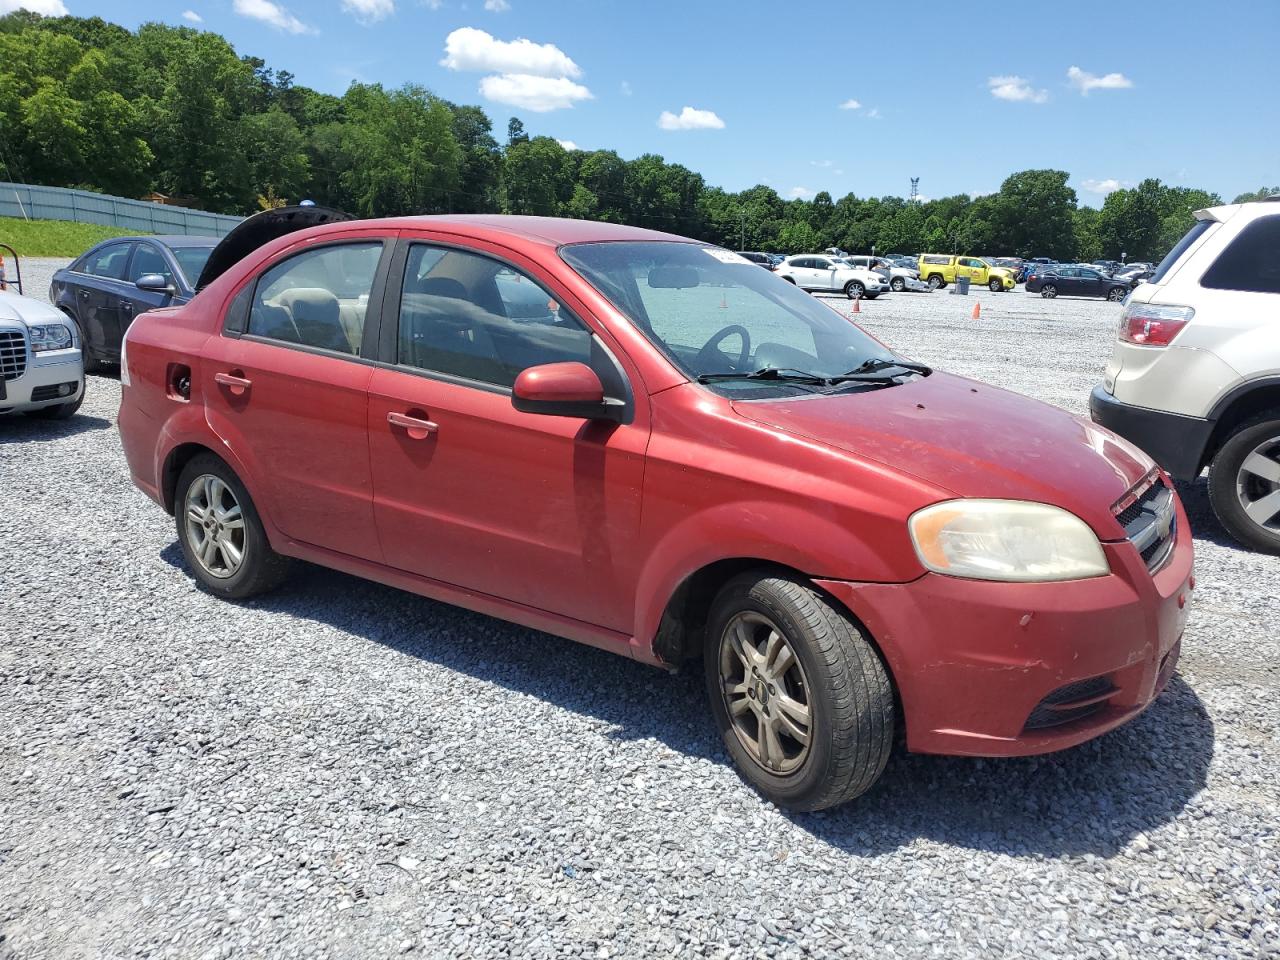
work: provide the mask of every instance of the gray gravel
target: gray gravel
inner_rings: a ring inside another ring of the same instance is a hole
[[[1103,739],[1057,756],[1004,762],[898,755],[870,795],[826,815],[786,816],[740,783],[712,732],[696,675],[670,676],[600,652],[321,569],[307,568],[273,596],[236,606],[198,592],[183,567],[169,519],[130,486],[114,426],[119,385],[94,376],[82,414],[69,422],[0,421],[0,624],[0,957],[766,956],[1275,957],[1280,950],[1280,747],[1277,743],[1280,566],[1232,546],[1208,513],[1203,481],[1184,489],[1197,534],[1199,583],[1178,678],[1143,717]],[[864,304],[860,320],[911,355],[1081,411],[1109,351],[1119,310],[1111,304],[983,293],[899,295]]]

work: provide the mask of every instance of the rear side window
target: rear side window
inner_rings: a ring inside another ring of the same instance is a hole
[[[1210,220],[1198,220],[1175,246],[1170,251],[1160,263],[1149,282],[1153,284],[1161,283],[1167,273],[1190,247],[1206,232],[1218,222]]]
[[[1201,279],[1201,286],[1208,288],[1263,293],[1280,293],[1280,216],[1268,216],[1257,219],[1250,224],[1230,243]]]
[[[950,263],[951,258],[947,256],[935,255],[930,255],[922,258],[926,264],[935,265],[946,265]]]
[[[81,268],[82,272],[95,276],[111,279],[123,280],[130,250],[134,244],[128,243],[118,243],[109,245],[86,257]]]
[[[251,304],[247,329],[248,334],[359,356],[370,294],[383,246],[381,242],[363,242],[328,246],[307,251],[275,265],[260,277]]]

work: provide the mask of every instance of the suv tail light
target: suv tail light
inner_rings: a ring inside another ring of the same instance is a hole
[[[1159,347],[1167,346],[1193,317],[1195,312],[1193,308],[1182,306],[1170,306],[1139,303],[1132,303],[1125,308],[1120,324],[1119,339],[1137,345]]]

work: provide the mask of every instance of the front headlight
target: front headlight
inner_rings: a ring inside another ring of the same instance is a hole
[[[1045,504],[1007,500],[956,500],[939,503],[918,511],[909,520],[910,534],[920,561],[931,571],[960,578],[1021,582],[1063,581],[1106,575],[1110,570],[1098,538],[1082,520],[1065,510]]]
[[[34,325],[28,327],[32,352],[37,354],[56,350],[70,349],[73,343],[71,331],[66,325],[58,323]]]

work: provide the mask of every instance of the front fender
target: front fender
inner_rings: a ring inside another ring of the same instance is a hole
[[[746,500],[719,504],[690,515],[668,529],[650,549],[638,575],[633,656],[647,662],[660,662],[652,647],[665,609],[680,585],[698,571],[718,561],[746,559],[789,567],[812,577],[832,577],[873,582],[903,582],[919,576],[923,570],[895,570],[878,550],[855,532],[802,506],[764,500]]]

